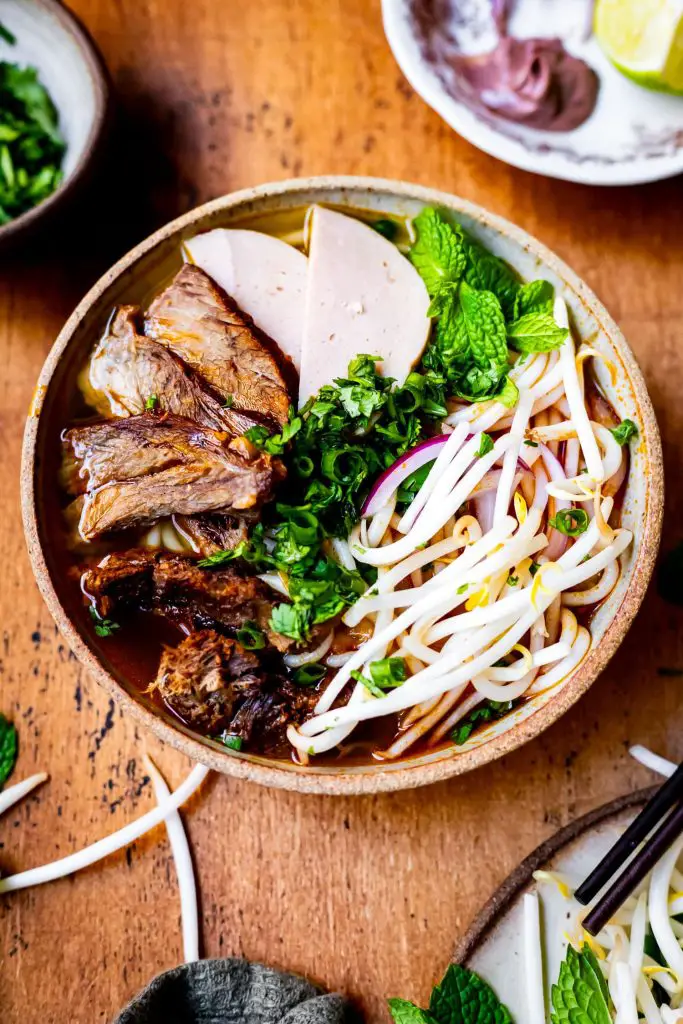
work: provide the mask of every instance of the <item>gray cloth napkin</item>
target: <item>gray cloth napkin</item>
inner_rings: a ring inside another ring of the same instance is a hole
[[[340,995],[326,994],[303,978],[239,959],[215,959],[186,964],[159,975],[121,1012],[113,1024],[351,1024],[359,1019]]]

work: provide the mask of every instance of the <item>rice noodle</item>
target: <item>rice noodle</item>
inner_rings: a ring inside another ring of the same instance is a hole
[[[49,776],[44,772],[40,772],[28,777],[20,782],[0,791],[0,815],[6,812],[11,807],[31,792],[38,786],[47,780]]]
[[[209,769],[202,765],[196,765],[187,777],[164,804],[156,807],[121,829],[75,853],[42,866],[0,879],[0,893],[13,891],[48,882],[71,874],[84,868],[125,847],[161,823],[195,793],[209,773]]]
[[[604,478],[602,460],[585,405],[582,389],[578,379],[575,359],[574,344],[570,332],[568,338],[560,348],[560,362],[566,396],[586,464],[588,475],[598,482]],[[569,329],[569,325],[566,305],[563,299],[559,297],[555,300],[554,315],[558,325]]]
[[[327,653],[332,645],[334,638],[334,630],[331,630],[315,649],[299,654],[287,654],[283,655],[283,660],[288,668],[298,668],[304,665],[319,662]]]
[[[538,895],[534,893],[525,893],[523,900],[524,940],[524,972],[526,995],[526,1024],[545,1024],[546,1020],[540,926],[540,911]]]
[[[165,823],[175,864],[180,896],[182,933],[183,937],[184,962],[188,963],[199,960],[199,934],[197,893],[192,860],[186,833],[177,807],[166,818]],[[149,755],[145,754],[144,762],[152,780],[158,805],[163,807],[171,795],[169,788],[159,770]]]

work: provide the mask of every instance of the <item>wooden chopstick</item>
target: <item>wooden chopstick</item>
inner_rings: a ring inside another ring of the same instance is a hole
[[[585,918],[583,922],[584,929],[592,936],[596,936],[633,891],[683,832],[683,803],[680,803],[668,816],[658,830],[654,833],[613,885]]]
[[[622,867],[639,844],[644,841],[666,814],[679,800],[683,799],[683,763],[662,786],[577,890],[575,896],[578,902],[587,905]]]

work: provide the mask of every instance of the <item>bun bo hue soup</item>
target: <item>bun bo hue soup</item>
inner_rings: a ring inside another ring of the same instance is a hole
[[[574,346],[564,301],[545,280],[522,282],[511,268],[470,237],[449,214],[427,207],[411,222],[317,206],[239,228],[216,229],[186,240],[175,274],[155,287],[142,307],[125,305],[113,311],[78,378],[61,430],[59,535],[78,602],[114,670],[193,729],[232,748],[300,762],[390,760],[465,740],[530,696],[557,687],[591,647],[591,611],[611,593],[632,534],[619,526],[619,506],[629,467],[628,446],[638,426],[617,419],[592,374],[597,350]]]

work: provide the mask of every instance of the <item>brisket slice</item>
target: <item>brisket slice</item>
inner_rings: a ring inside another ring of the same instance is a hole
[[[266,634],[271,644],[279,650],[285,650],[292,642],[271,631],[269,625],[273,605],[271,589],[257,577],[242,577],[232,568],[204,569],[191,557],[134,549],[123,553],[110,553],[96,566],[83,573],[81,584],[83,592],[93,600],[99,614],[105,618],[130,610],[152,611],[165,615],[191,631],[207,627],[234,632],[248,622],[255,622]]]
[[[145,319],[145,334],[165,346],[203,378],[234,409],[257,414],[265,421],[281,426],[286,422],[291,399],[276,360],[271,353],[266,339],[255,327],[251,319],[196,266],[186,264],[178,273],[170,285],[153,300]]]
[[[234,518],[224,515],[206,515],[185,516],[177,515],[173,517],[174,525],[183,538],[189,542],[193,549],[205,558],[220,551],[234,549],[240,542],[248,540],[248,526],[244,518]]]
[[[255,744],[261,749],[276,746],[284,740],[284,731],[290,722],[299,723],[311,710],[316,697],[278,675],[266,671],[252,652],[245,651],[237,642],[210,629],[205,629],[191,634],[175,648],[165,647],[156,679],[150,689],[160,694],[167,705],[191,727],[212,735],[225,731]]]
[[[104,336],[98,344],[90,361],[88,382],[91,390],[87,397],[91,404],[104,416],[128,417],[142,414],[151,398],[155,399],[155,411],[164,412],[187,419],[210,429],[238,436],[259,422],[258,418],[226,406],[224,398],[213,392],[208,385],[165,346],[139,333],[137,325],[139,310],[136,306],[122,306],[115,313]]]
[[[150,524],[163,516],[248,510],[258,507],[271,498],[276,484],[284,474],[282,464],[265,453],[257,452],[243,437],[229,441],[225,434],[209,430],[179,417],[145,414],[69,429],[64,436],[66,452],[64,480],[73,492],[86,491],[79,528],[82,538],[89,540],[109,531]]]

